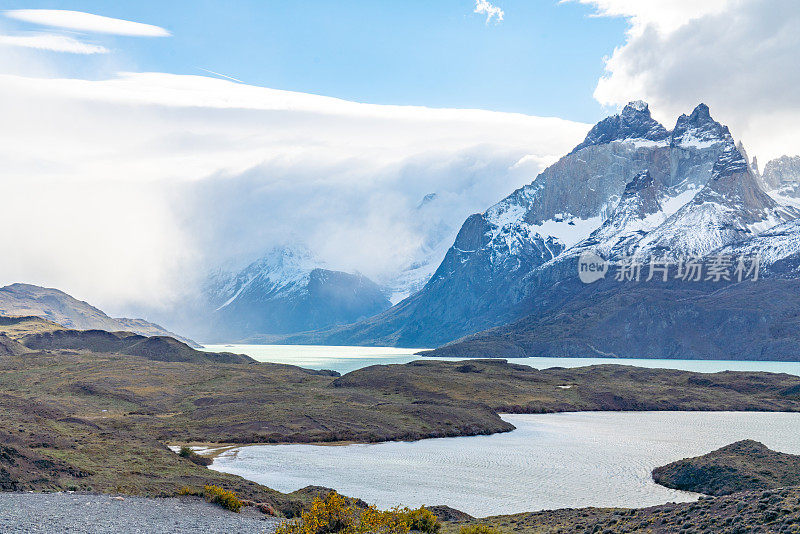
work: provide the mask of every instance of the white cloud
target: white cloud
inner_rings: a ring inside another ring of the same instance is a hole
[[[0,45],[23,47],[50,51],[80,54],[100,54],[109,53],[108,49],[102,46],[83,42],[72,37],[52,34],[35,34],[33,35],[0,35]]]
[[[486,21],[487,25],[494,18],[498,23],[504,21],[504,11],[499,7],[492,4],[487,0],[476,0],[475,5],[474,13],[486,15]]]
[[[83,12],[66,10],[27,9],[5,11],[5,15],[10,18],[35,24],[85,32],[110,34],[126,36],[155,37],[169,36],[170,32],[163,28],[157,26]]]
[[[0,186],[9,200],[0,212],[0,225],[20,230],[4,234],[4,255],[0,267],[0,282],[25,281],[59,287],[119,314],[135,306],[170,303],[191,289],[207,268],[224,262],[242,264],[278,243],[301,240],[316,250],[333,268],[357,269],[375,278],[387,278],[422,254],[437,231],[451,236],[468,214],[482,210],[531,179],[551,155],[565,153],[583,137],[589,125],[556,119],[487,111],[362,104],[328,97],[262,88],[209,77],[130,72],[110,79],[93,80],[0,75],[0,162]],[[423,196],[436,191],[439,197],[421,214],[415,210]]]
[[[732,0],[661,0],[657,1],[639,0],[561,0],[561,3],[575,2],[596,7],[598,16],[621,17],[629,18],[631,22],[631,29],[633,33],[640,33],[646,26],[651,26],[666,32],[672,31],[692,20],[708,14],[717,13],[723,10],[732,3]]]
[[[670,126],[677,114],[690,111],[698,102],[708,103],[715,118],[729,125],[734,135],[743,140],[751,155],[756,153],[761,161],[780,155],[800,153],[800,136],[796,125],[800,123],[800,94],[795,89],[800,83],[800,71],[794,67],[800,54],[800,10],[795,0],[758,0],[642,2],[634,0],[579,0],[596,6],[602,15],[630,17],[632,26],[625,43],[616,49],[606,63],[606,73],[597,85],[594,95],[601,104],[620,105],[632,99],[647,99],[656,116]]]

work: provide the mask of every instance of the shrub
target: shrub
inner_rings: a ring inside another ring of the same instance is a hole
[[[188,459],[194,463],[201,466],[208,466],[212,464],[213,460],[200,455],[187,446],[182,446],[178,454],[181,457]]]
[[[437,517],[429,510],[423,507],[416,510],[410,510],[404,514],[411,530],[431,534],[435,534],[441,529],[441,523]]]
[[[214,485],[206,485],[204,488],[204,496],[207,501],[218,505],[224,508],[237,513],[242,509],[242,501],[232,492]]]
[[[474,525],[462,526],[460,530],[460,534],[501,534],[500,530],[490,526],[483,524],[478,524]]]
[[[316,498],[308,511],[303,512],[299,518],[285,521],[278,527],[276,534],[364,534],[368,533],[383,534],[406,534],[412,529],[432,534],[436,533],[440,527],[440,522],[430,511],[423,508],[417,510],[401,509],[382,511],[373,506],[366,507],[354,505],[336,492],[331,492],[324,499]]]

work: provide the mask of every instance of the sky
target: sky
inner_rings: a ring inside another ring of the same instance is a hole
[[[483,12],[475,13],[475,0],[417,0],[372,2],[361,0],[306,0],[299,2],[252,0],[221,3],[207,0],[162,2],[52,1],[3,2],[5,9],[60,9],[81,11],[159,26],[171,32],[167,39],[91,34],[89,40],[113,50],[113,61],[107,57],[81,58],[72,65],[75,73],[93,76],[112,74],[114,70],[154,71],[198,75],[214,71],[254,85],[323,95],[376,104],[417,105],[454,108],[477,108],[557,117],[594,123],[605,114],[588,90],[603,72],[603,58],[621,44],[626,25],[625,19],[589,17],[595,10],[590,6],[546,0],[505,0],[496,6],[505,13],[502,21]],[[8,30],[35,31],[41,27],[18,20],[5,20]]]
[[[442,255],[465,218],[499,201],[580,142],[591,125],[633,99],[644,99],[667,128],[702,100],[760,160],[799,152],[800,95],[797,91],[800,7],[794,0],[568,0],[310,1],[167,2],[7,1],[0,16],[0,191],[9,201],[0,213],[0,224],[16,231],[4,233],[0,283],[25,282],[61,288],[114,314],[140,314],[169,323],[169,312],[199,290],[213,269],[238,269],[278,245],[303,244],[331,268],[360,272],[391,286],[406,268]],[[436,199],[421,206],[421,199],[433,192]]]

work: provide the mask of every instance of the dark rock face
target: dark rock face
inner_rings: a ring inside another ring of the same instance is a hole
[[[800,485],[800,456],[782,453],[771,450],[761,443],[751,440],[743,440],[724,447],[703,456],[681,460],[655,469],[652,474],[654,481],[669,488],[702,493],[712,495],[726,495],[741,491],[762,490]]]
[[[644,283],[616,284],[612,281],[581,287],[574,285],[564,290],[570,295],[541,314],[532,314],[514,323],[469,336],[430,352],[436,356],[477,357],[605,357],[638,358],[800,361],[796,335],[800,326],[800,280],[772,278],[754,282],[727,285],[650,282]],[[548,306],[547,301],[534,305],[540,309]],[[553,301],[560,297],[550,295]]]
[[[690,115],[682,114],[678,119],[671,135],[671,143],[673,146],[693,144],[712,143],[719,139],[722,139],[730,136],[729,128],[717,122],[711,117],[709,107],[705,104],[701,103],[694,109]]]
[[[780,204],[763,190],[760,178],[726,127],[713,119],[706,105],[700,104],[688,115],[681,115],[671,133],[653,121],[645,104],[631,103],[621,114],[601,121],[575,150],[542,172],[532,183],[518,190],[484,212],[469,217],[436,274],[420,292],[387,311],[359,324],[292,338],[290,342],[432,346],[446,344],[434,354],[477,357],[564,356],[617,356],[624,357],[800,360],[800,334],[791,333],[800,304],[796,298],[800,260],[800,227],[795,222],[800,214],[795,207]],[[725,288],[712,284],[689,284],[671,279],[659,284],[616,285],[602,282],[587,286],[578,279],[578,258],[590,251],[616,263],[628,255],[648,263],[651,257],[676,264],[691,255],[710,259],[718,254],[755,256],[765,250],[760,284]]]

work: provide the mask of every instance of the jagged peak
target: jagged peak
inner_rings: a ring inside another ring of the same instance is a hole
[[[683,114],[678,118],[672,133],[671,146],[677,146],[703,148],[725,141],[731,138],[728,127],[714,120],[711,115],[709,107],[703,103],[699,103],[689,115]]]
[[[625,106],[620,113],[607,117],[596,124],[589,132],[583,142],[576,146],[571,153],[576,152],[588,146],[604,144],[619,140],[632,139],[640,139],[652,141],[661,141],[669,137],[669,132],[657,121],[652,118],[650,112],[648,104],[642,101],[632,101]]]
[[[740,173],[746,173],[749,169],[748,163],[746,158],[742,153],[740,149],[732,143],[728,143],[713,166],[711,179],[712,181]]]
[[[690,116],[693,121],[699,121],[712,120],[710,114],[710,110],[709,106],[701,102],[695,107]]]
[[[635,112],[646,112],[649,116],[649,107],[648,103],[642,100],[636,100],[628,103],[623,110],[623,114],[627,110]]]
[[[701,204],[710,202],[729,206],[735,210],[739,220],[752,222],[764,219],[770,211],[774,211],[773,215],[783,217],[790,212],[780,213],[776,211],[778,204],[760,187],[758,179],[750,169],[746,158],[732,142],[727,144],[714,165],[711,178],[704,188],[693,199],[693,204]]]

